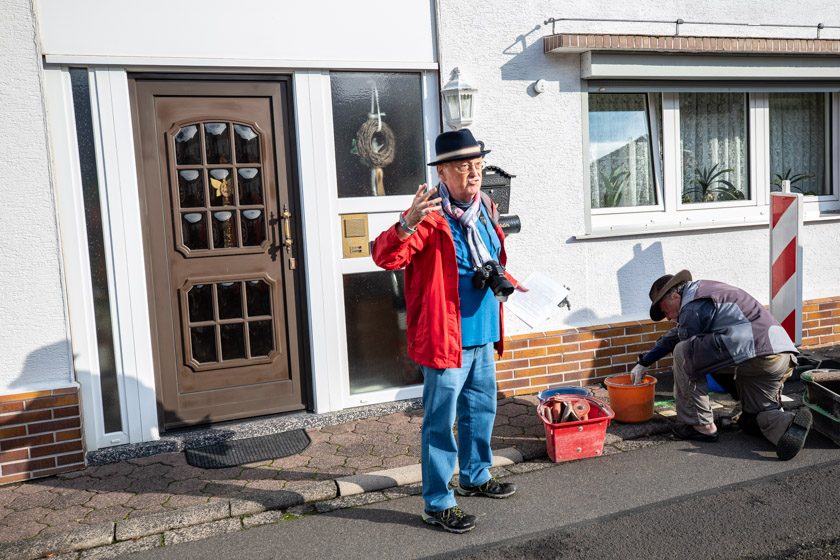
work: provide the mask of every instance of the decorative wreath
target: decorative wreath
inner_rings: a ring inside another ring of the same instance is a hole
[[[373,168],[383,168],[393,163],[395,156],[395,136],[391,128],[384,122],[376,118],[369,118],[359,129],[356,134],[356,148],[359,156]]]

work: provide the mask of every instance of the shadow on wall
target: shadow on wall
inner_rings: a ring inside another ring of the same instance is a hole
[[[543,38],[551,33],[545,32],[540,24],[536,24],[533,28],[523,32],[515,37],[512,43],[502,50],[502,54],[508,57],[508,61],[500,66],[501,80],[528,81],[527,92],[530,97],[534,97],[539,94],[534,90],[535,81],[542,79],[557,79],[561,81],[568,80],[576,82],[575,89],[579,87],[577,73],[568,74],[567,64],[572,64],[575,68],[579,63],[579,53],[561,54],[551,54],[551,61],[562,61],[562,68],[552,64],[547,65],[546,54],[544,53]],[[564,88],[562,82],[559,87]]]
[[[643,249],[641,243],[636,243],[633,247],[633,255],[629,261],[618,269],[617,275],[622,315],[633,315],[641,313],[647,314],[650,305],[649,294],[650,287],[654,281],[665,273],[664,259],[661,242],[657,241]]]
[[[61,368],[68,374],[62,381],[66,382],[74,381],[72,374],[72,364],[67,362],[70,355],[70,341],[65,339],[39,348],[29,353],[25,360],[19,376],[8,385],[7,389],[17,389],[24,388],[47,381],[58,381],[49,376]],[[55,364],[61,364],[60,368]]]
[[[636,243],[632,250],[633,254],[628,261],[616,271],[621,309],[621,313],[614,315],[600,316],[590,308],[586,307],[577,309],[568,314],[565,321],[568,325],[579,327],[606,324],[626,321],[628,316],[642,316],[647,318],[650,304],[649,291],[651,284],[658,278],[666,273],[661,242],[656,241],[644,249],[641,243]]]

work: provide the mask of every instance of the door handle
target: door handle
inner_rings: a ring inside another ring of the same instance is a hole
[[[284,204],[280,217],[283,223],[283,230],[284,238],[282,243],[286,250],[288,258],[288,265],[290,270],[296,269],[296,260],[292,254],[292,249],[294,242],[292,235],[291,224],[292,214]]]
[[[291,250],[294,243],[291,232],[291,221],[292,215],[284,204],[284,206],[280,216],[283,222],[283,230],[284,236],[283,245],[285,246],[287,253],[291,254]]]

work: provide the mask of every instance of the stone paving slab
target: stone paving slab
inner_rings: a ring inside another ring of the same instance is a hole
[[[187,464],[182,453],[163,453],[94,466],[58,476],[0,487],[0,559],[29,560],[43,557],[72,559],[116,557],[131,552],[270,523],[280,523],[300,516],[420,493],[417,477],[392,477],[389,483],[353,496],[341,497],[336,481],[345,477],[376,476],[376,472],[415,472],[419,465],[422,410],[411,408],[378,416],[370,416],[306,429],[313,443],[299,455],[223,469],[198,469]],[[544,426],[537,416],[535,395],[500,399],[492,444],[496,453],[507,458],[504,467],[493,467],[493,475],[500,476],[556,466],[546,459]],[[604,446],[604,455],[630,451],[668,441],[661,435],[669,430],[668,407],[659,407],[652,421],[639,424],[611,423]],[[607,399],[606,391],[598,388],[595,395]],[[732,403],[719,401],[724,410]]]

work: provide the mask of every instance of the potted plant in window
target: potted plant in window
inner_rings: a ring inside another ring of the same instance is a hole
[[[730,168],[717,168],[722,164],[715,164],[710,168],[706,167],[694,169],[694,176],[689,183],[689,187],[683,191],[682,203],[691,203],[730,200],[740,200],[744,198],[744,194],[730,181],[723,177],[734,170]]]
[[[630,176],[630,172],[624,169],[623,164],[616,168],[612,169],[608,175],[599,170],[598,173],[600,180],[601,189],[600,196],[601,208],[607,208],[620,206],[622,198],[624,185]]]
[[[771,192],[781,192],[783,187],[782,183],[786,180],[790,181],[791,189],[792,192],[798,192],[808,196],[815,196],[819,193],[811,190],[803,191],[801,187],[795,184],[815,177],[815,175],[810,173],[802,173],[792,174],[792,168],[788,168],[783,174],[775,173],[771,182]]]

